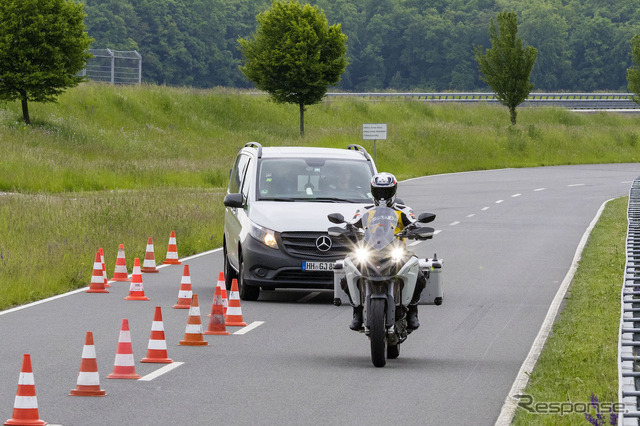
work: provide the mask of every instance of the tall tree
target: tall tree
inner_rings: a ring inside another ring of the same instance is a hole
[[[294,0],[283,1],[275,0],[270,9],[257,15],[258,27],[252,39],[238,39],[243,57],[243,64],[241,70],[258,88],[267,92],[275,102],[298,104],[300,112],[300,134],[304,136],[304,113],[306,106],[320,102],[325,95],[329,85],[337,84],[347,65],[346,52],[346,36],[342,33],[340,24],[329,26],[323,11],[308,4],[302,5]]]
[[[85,31],[83,6],[71,0],[1,0],[0,5],[0,100],[21,100],[24,122],[30,124],[28,101],[41,102],[55,102],[57,96],[67,88],[76,86],[84,79],[77,75],[85,66],[86,60],[91,56],[87,51],[92,40]]]
[[[640,37],[636,34],[631,40],[631,54],[634,65],[627,69],[627,73],[628,89],[635,95],[633,99],[636,103],[640,104]]]
[[[483,48],[479,46],[474,47],[475,58],[478,63],[482,74],[481,79],[491,87],[500,103],[508,107],[512,124],[516,125],[516,107],[526,99],[534,86],[530,81],[529,77],[537,55],[537,50],[531,46],[523,48],[521,38],[517,36],[517,14],[513,12],[500,12],[497,16],[497,26],[492,18],[489,33],[492,47],[483,52]]]

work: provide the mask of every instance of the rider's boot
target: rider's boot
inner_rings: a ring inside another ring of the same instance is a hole
[[[406,319],[407,319],[407,326],[408,330],[414,330],[420,327],[420,324],[418,318],[418,307],[417,303],[415,304],[411,304],[409,305]]]
[[[349,327],[352,330],[356,331],[360,331],[363,327],[363,305],[359,305],[361,306],[353,307],[353,318],[351,323]]]

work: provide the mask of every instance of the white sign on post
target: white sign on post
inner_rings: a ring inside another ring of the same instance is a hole
[[[363,124],[363,140],[387,140],[387,123],[383,124]]]

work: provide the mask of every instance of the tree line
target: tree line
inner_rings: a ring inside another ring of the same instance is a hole
[[[489,46],[488,30],[491,18],[504,10],[514,10],[518,15],[519,33],[524,43],[538,48],[538,58],[530,76],[537,90],[563,91],[627,90],[626,69],[631,65],[630,40],[640,29],[640,9],[634,0],[533,0],[529,2],[510,0],[317,0],[310,3],[323,9],[330,25],[339,23],[347,37],[347,55],[350,62],[337,89],[350,91],[391,90],[483,90],[488,87],[480,78],[473,53],[474,45]],[[84,0],[88,35],[95,39],[93,47],[140,51],[143,56],[143,81],[170,85],[252,87],[251,83],[238,68],[241,62],[238,39],[250,36],[257,29],[256,16],[270,7],[270,0]]]

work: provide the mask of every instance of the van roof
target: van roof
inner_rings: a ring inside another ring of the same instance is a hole
[[[364,153],[360,151],[336,148],[308,147],[300,147],[283,146],[279,147],[262,147],[262,158],[269,158],[283,157],[302,158],[300,157],[308,158],[312,157],[329,158],[349,159],[358,160],[366,160]]]

